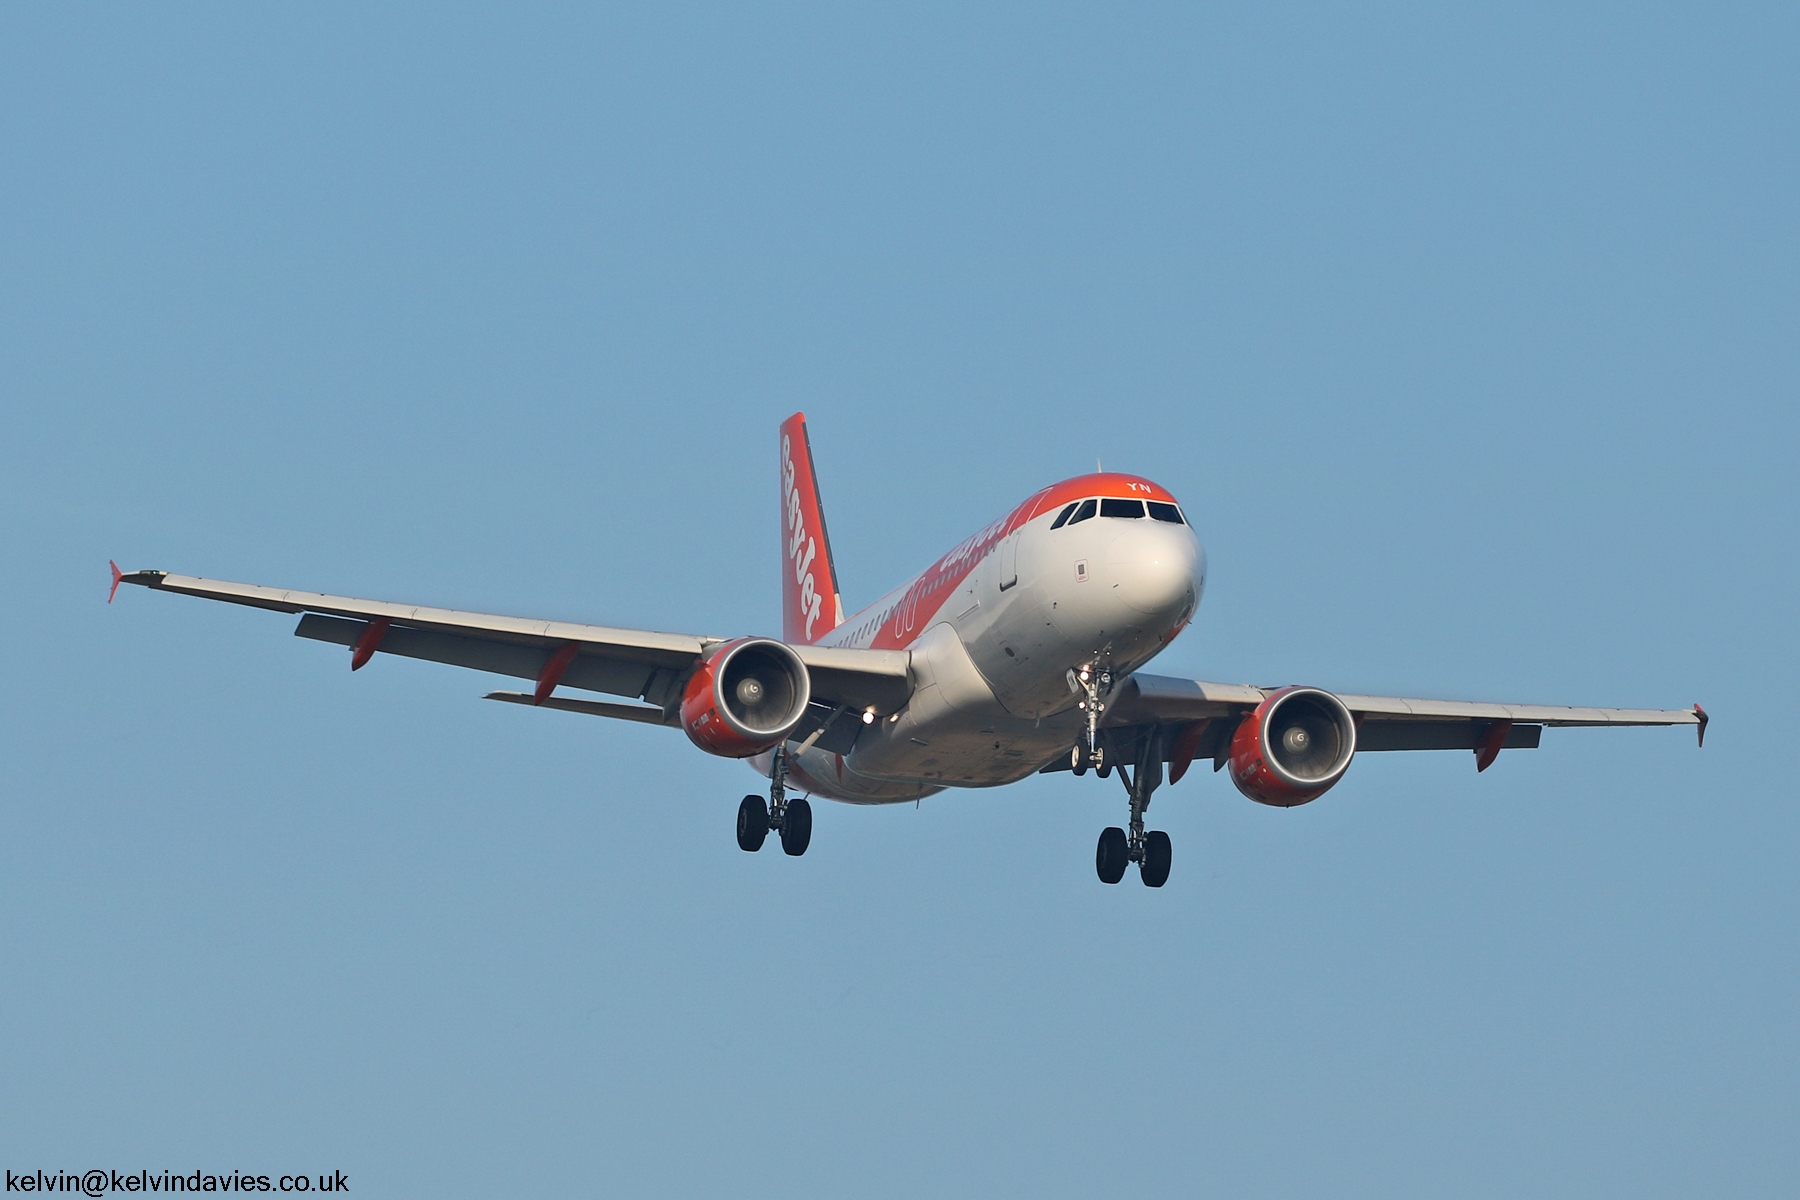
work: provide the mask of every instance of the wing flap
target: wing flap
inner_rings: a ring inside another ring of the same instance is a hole
[[[654,706],[590,700],[552,695],[540,702],[530,693],[497,691],[486,694],[486,699],[652,724],[680,726],[679,717],[672,718],[662,709]]]
[[[1431,750],[1475,750],[1491,726],[1489,722],[1417,720],[1395,721],[1364,721],[1357,731],[1356,752]],[[1501,748],[1539,748],[1543,726],[1514,724],[1509,729]]]
[[[856,710],[871,709],[883,714],[899,709],[911,697],[913,686],[910,671],[910,653],[902,650],[882,650],[829,647],[802,644],[791,647],[808,668],[815,697]]]
[[[1117,725],[1224,717],[1236,715],[1259,704],[1266,698],[1267,690],[1247,685],[1224,684],[1151,675],[1139,672],[1133,674],[1119,684],[1107,701],[1106,724]]]

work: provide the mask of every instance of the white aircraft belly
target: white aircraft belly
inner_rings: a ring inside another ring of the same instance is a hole
[[[1079,715],[1064,714],[1041,720],[1014,717],[1000,705],[983,676],[977,671],[954,628],[943,622],[927,630],[912,649],[919,685],[906,708],[864,730],[844,765],[856,774],[875,779],[925,781],[941,785],[990,786],[1021,780],[1075,741],[1080,725]]]

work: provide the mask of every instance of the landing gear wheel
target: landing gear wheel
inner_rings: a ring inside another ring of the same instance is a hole
[[[780,833],[780,839],[784,852],[791,856],[802,856],[808,847],[812,830],[812,814],[808,801],[802,797],[788,802]]]
[[[1100,834],[1096,855],[1096,869],[1101,882],[1108,884],[1117,884],[1123,877],[1129,861],[1129,849],[1125,831],[1118,827],[1108,827]]]
[[[1071,771],[1078,776],[1084,775],[1090,769],[1094,769],[1099,777],[1105,778],[1110,774],[1111,765],[1107,762],[1103,748],[1091,751],[1084,745],[1078,744],[1071,750]]]
[[[737,817],[737,840],[741,850],[748,852],[760,851],[770,829],[767,805],[762,797],[755,795],[746,795],[741,803]]]
[[[1142,883],[1150,887],[1162,887],[1166,882],[1170,872],[1172,856],[1172,846],[1169,836],[1161,831],[1151,831],[1145,835],[1141,868]]]

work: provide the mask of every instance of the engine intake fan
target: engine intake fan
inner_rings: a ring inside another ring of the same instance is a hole
[[[1232,736],[1229,761],[1232,780],[1242,793],[1261,804],[1288,807],[1312,801],[1335,784],[1347,769],[1356,747],[1356,725],[1352,714],[1338,698],[1317,688],[1291,687],[1276,692],[1240,723]]]
[[[804,714],[810,701],[810,676],[805,665],[788,645],[771,639],[749,638],[726,644],[700,665],[683,690],[681,722],[690,740],[711,754],[736,758],[749,757],[782,743]]]

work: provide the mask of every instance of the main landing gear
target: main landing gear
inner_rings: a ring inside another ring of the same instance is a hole
[[[1096,869],[1101,882],[1115,884],[1121,881],[1130,863],[1139,863],[1141,880],[1148,887],[1161,887],[1166,883],[1171,869],[1172,847],[1168,835],[1161,831],[1146,831],[1143,818],[1152,794],[1162,781],[1163,773],[1160,730],[1151,726],[1139,740],[1134,767],[1128,771],[1123,761],[1117,764],[1116,769],[1128,793],[1130,809],[1129,831],[1111,826],[1101,833],[1096,850]]]
[[[737,818],[737,838],[740,848],[747,852],[759,851],[771,829],[777,831],[784,852],[791,856],[802,856],[808,847],[812,830],[812,815],[809,802],[804,798],[786,799],[787,752],[784,746],[774,750],[769,801],[757,795],[746,795],[739,807]]]

